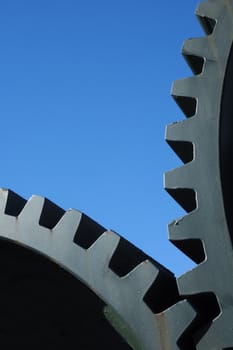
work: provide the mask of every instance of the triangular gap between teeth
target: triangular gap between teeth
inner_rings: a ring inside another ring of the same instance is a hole
[[[197,102],[196,98],[184,96],[179,96],[173,95],[173,97],[175,101],[181,109],[187,118],[193,117],[196,113]]]
[[[217,21],[214,19],[210,18],[206,16],[197,15],[199,21],[206,35],[211,35],[213,32],[215,28]]]
[[[204,261],[206,257],[204,248],[203,243],[200,239],[195,239],[173,240],[170,239],[171,242],[186,255],[192,260],[196,263],[199,264]]]
[[[40,225],[49,229],[53,229],[59,221],[64,214],[65,213],[64,209],[61,208],[49,200],[45,198],[43,207],[40,218],[39,222],[39,226]]]
[[[5,210],[5,214],[17,217],[23,209],[27,201],[23,198],[17,194],[10,190],[8,190],[7,197],[6,205]]]
[[[84,214],[82,214],[81,220],[80,222],[77,230],[74,237],[74,243],[75,243],[85,249],[87,249],[91,247],[94,243],[106,230],[105,228]]]
[[[182,161],[184,164],[188,163],[192,161],[194,157],[194,147],[192,142],[184,141],[178,141],[170,140],[166,140],[169,145],[177,155]]]
[[[160,271],[157,277],[145,295],[143,299],[152,312],[156,314],[162,312],[176,303],[180,300],[176,282],[174,275],[170,272]]]
[[[174,198],[177,203],[181,205],[181,206],[185,211],[189,213],[193,211],[197,208],[196,196],[196,192],[192,189],[182,188],[176,188],[174,189],[166,188],[166,191]]]
[[[185,59],[192,71],[195,75],[201,74],[203,70],[204,64],[205,61],[203,57],[201,57],[194,55],[183,53],[183,55]]]
[[[110,269],[114,272],[120,277],[122,277],[126,275],[131,272],[134,268],[144,261],[148,260],[148,256],[142,251],[141,250],[130,243],[125,239],[121,237],[121,238],[117,247],[112,256],[109,266]]]

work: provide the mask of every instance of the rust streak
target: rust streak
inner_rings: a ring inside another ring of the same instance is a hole
[[[168,328],[166,322],[166,317],[164,313],[163,312],[161,313],[156,314],[156,318],[157,328],[159,332],[160,342],[161,346],[161,350],[169,350],[170,348],[169,343],[169,335]]]

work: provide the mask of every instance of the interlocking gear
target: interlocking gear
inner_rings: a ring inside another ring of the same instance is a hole
[[[196,314],[190,305],[185,301],[180,301],[174,276],[166,269],[112,231],[107,231],[85,215],[76,210],[65,211],[43,197],[33,196],[27,201],[10,191],[6,190],[0,190],[0,235],[4,249],[5,240],[14,245],[22,246],[35,253],[45,257],[74,276],[96,294],[106,305],[103,312],[113,326],[127,341],[135,349],[178,349],[176,343],[189,323],[193,320]],[[7,277],[5,285],[9,285],[9,280],[15,280],[14,272]],[[25,273],[21,271],[19,267],[17,281],[24,278]],[[124,349],[122,344],[116,343],[116,347]],[[39,330],[37,335],[40,339],[43,330]],[[105,346],[101,344],[105,349],[109,348],[109,342]],[[93,335],[86,334],[87,339]],[[7,314],[6,319],[12,318]],[[177,301],[177,305],[171,306]],[[94,348],[92,342],[90,348]],[[85,344],[85,348],[89,348],[87,344]],[[12,287],[10,282],[10,292]]]
[[[57,348],[61,346],[68,348],[75,342],[77,347],[91,349],[96,346],[101,349],[170,350],[220,350],[233,348],[233,278],[232,274],[233,260],[232,242],[233,238],[233,145],[231,133],[233,129],[233,99],[231,95],[233,88],[233,0],[210,0],[199,4],[197,15],[206,33],[206,37],[186,40],[182,52],[193,72],[194,77],[174,82],[172,95],[188,119],[167,126],[166,140],[183,162],[183,166],[167,173],[165,177],[165,188],[187,212],[186,216],[176,220],[169,225],[169,239],[198,265],[194,269],[175,279],[172,273],[112,231],[107,230],[77,210],[64,210],[43,197],[33,196],[27,201],[9,190],[0,190],[0,269],[1,273],[0,330],[0,343],[4,348],[23,345],[33,347],[36,341],[41,347],[47,346]]]
[[[188,40],[184,44],[182,52],[195,76],[175,82],[172,90],[172,94],[188,119],[168,126],[166,136],[167,141],[185,165],[166,174],[165,179],[165,188],[188,213],[185,217],[174,221],[169,226],[169,239],[188,256],[197,263],[197,267],[181,276],[178,280],[178,286],[180,294],[188,298],[198,310],[200,314],[209,314],[209,321],[196,337],[198,350],[215,350],[233,347],[233,305],[232,301],[233,281],[232,273],[233,259],[232,245],[233,219],[232,211],[233,205],[233,187],[232,182],[233,168],[232,127],[233,101],[232,97],[233,73],[232,43],[233,37],[233,0],[210,0],[200,4],[196,13],[206,33],[206,37]],[[208,300],[210,305],[205,305]]]

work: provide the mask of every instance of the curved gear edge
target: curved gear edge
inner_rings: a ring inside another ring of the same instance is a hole
[[[186,300],[177,300],[175,278],[168,270],[149,258],[141,262],[130,271],[121,277],[109,267],[121,239],[115,232],[106,230],[85,215],[76,210],[72,209],[65,211],[41,196],[33,196],[27,201],[13,192],[5,189],[0,189],[0,237],[32,250],[51,260],[69,272],[95,292],[107,305],[105,311],[106,317],[118,331],[134,349],[179,349],[178,342],[180,338],[196,317],[196,313]],[[83,239],[83,234],[87,236],[88,243],[84,249],[86,243]],[[79,235],[82,239],[82,246],[78,243]],[[146,294],[150,294],[147,302],[145,302]],[[132,245],[124,240],[130,249]],[[169,292],[170,296],[170,301],[166,300]],[[84,228],[88,228],[85,232],[81,232]]]
[[[214,350],[233,347],[233,335],[231,327],[233,313],[231,300],[232,290],[232,244],[224,209],[219,162],[219,134],[221,106],[226,71],[233,38],[233,1],[211,0],[200,3],[196,11],[197,16],[207,36],[185,41],[182,53],[193,72],[195,76],[174,82],[172,93],[175,100],[187,118],[181,121],[167,126],[166,135],[167,142],[184,163],[182,167],[172,170],[165,175],[165,187],[168,192],[184,209],[189,214],[172,222],[169,226],[169,238],[177,247],[199,265],[178,278],[178,286],[181,296],[187,297],[203,316],[203,328],[196,337],[197,349],[202,350]]]

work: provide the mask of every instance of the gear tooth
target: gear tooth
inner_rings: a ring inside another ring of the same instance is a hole
[[[214,58],[211,48],[209,44],[208,38],[204,37],[198,37],[200,38],[195,38],[189,39],[184,42],[182,50],[182,54],[184,55],[187,60],[188,64],[190,64],[190,68],[193,70],[194,74],[199,74],[202,72],[205,59],[209,60],[213,60]],[[199,58],[200,60],[197,59]]]
[[[207,55],[208,54],[204,53],[208,51],[208,40],[205,38],[200,38],[196,39],[190,39],[185,41],[183,45],[182,52],[183,57],[184,57],[192,71],[195,75],[201,74],[203,70],[205,59]],[[205,50],[202,50],[204,46]]]
[[[218,18],[221,12],[223,6],[225,5],[223,1],[208,1],[200,3],[195,12],[195,13],[199,20],[201,25],[203,28],[204,32],[208,35],[212,34],[215,28],[217,21]]]
[[[201,239],[201,224],[199,216],[200,213],[198,209],[180,218],[175,220],[168,225],[169,237],[171,241],[177,240],[188,239]]]
[[[169,234],[169,240],[179,249],[191,259],[196,263],[200,263],[205,260],[206,256],[204,248],[204,244],[202,238],[200,234],[201,230],[201,227],[197,227],[199,210],[197,210],[181,218],[176,220],[169,224],[168,228]]]
[[[54,228],[53,231],[60,239],[60,240],[64,240],[73,241],[81,220],[82,214],[82,213],[77,210],[71,209],[67,211],[66,211]]]
[[[217,317],[217,318],[213,320],[211,327],[206,335],[198,341],[196,348],[197,350],[216,349],[232,349],[232,326],[229,322],[232,316],[232,306],[227,310],[226,310],[223,317]]]
[[[222,339],[222,333],[220,338],[217,336],[219,329],[214,329],[216,328],[215,323],[212,323],[212,325],[210,329],[205,337],[202,337],[198,342],[196,346],[196,348],[197,350],[216,349],[231,349],[232,345],[232,341],[229,345],[231,345],[223,348]],[[218,339],[221,339],[219,345]],[[224,327],[225,329],[227,328],[225,327]]]
[[[200,78],[198,76],[194,76],[186,78],[182,79],[173,81],[171,93],[173,97],[181,97],[192,98],[196,99],[197,95],[199,91],[198,87]]]
[[[215,0],[209,1],[211,0],[207,0],[199,3],[195,11],[195,15],[209,18],[217,20],[225,4],[224,1]]]
[[[180,80],[175,81],[173,84],[171,93],[175,101],[181,109],[187,118],[189,118],[195,116],[197,107],[197,95],[199,90],[198,87],[199,82],[199,78],[200,77],[197,76],[193,77]]]
[[[188,212],[194,211],[197,207],[196,193],[194,189],[196,185],[192,181],[193,177],[192,176],[192,172],[193,164],[189,163],[179,168],[177,168],[165,174],[165,184],[164,186],[167,192]]]
[[[192,175],[193,173],[194,162],[191,162],[179,167],[165,173],[165,178],[164,176],[165,182],[165,189],[188,188],[192,188],[192,189],[196,187],[196,182]]]
[[[195,126],[196,120],[196,118],[189,118],[191,119],[187,119],[168,125],[166,128],[166,133],[165,137],[167,142],[173,141],[182,142],[182,141],[187,142],[192,142],[194,136],[193,131]]]
[[[194,309],[187,301],[188,300],[182,300],[167,310],[166,311],[166,316],[168,327],[168,329],[170,329],[172,333],[172,338],[173,338],[179,341],[180,336],[184,333],[184,331],[194,320],[197,315],[196,311]],[[180,347],[175,348],[180,350]],[[175,328],[174,326],[175,323]]]
[[[129,284],[130,283],[135,286],[135,291],[139,297],[143,299],[144,295],[145,295],[149,288],[157,277],[159,273],[159,270],[148,260],[146,260],[134,268],[129,274],[122,278],[129,280]]]
[[[196,123],[196,118],[189,118],[191,119],[187,119],[180,122],[171,124],[166,127],[166,133],[165,138],[167,142],[169,145],[177,155],[185,164],[191,162],[194,158],[195,149],[193,139],[194,136],[193,133],[194,124]],[[190,133],[190,138],[189,136]]]
[[[2,214],[5,213],[5,210],[8,196],[9,190],[7,189],[1,188],[0,191],[0,211]]]
[[[206,260],[193,269],[187,272],[181,276],[177,279],[178,288],[180,295],[186,296],[189,295],[193,295],[203,293],[208,293],[212,290],[210,290],[212,283],[212,274],[210,274],[207,267],[206,266],[206,261],[208,260]]]
[[[111,231],[106,231],[89,247],[87,251],[94,264],[96,264],[96,261],[103,266],[108,266],[112,257],[112,256],[118,245],[120,240],[120,238],[118,235]],[[102,248],[105,247],[104,249]]]
[[[34,195],[26,202],[26,203],[22,211],[20,212],[19,217],[20,220],[24,220],[24,221],[33,223],[34,225],[39,223],[45,200],[45,198],[40,196]]]
[[[2,212],[2,214],[5,214],[17,217],[22,210],[26,202],[26,200],[12,191],[7,189],[1,189],[0,192],[0,212]]]

